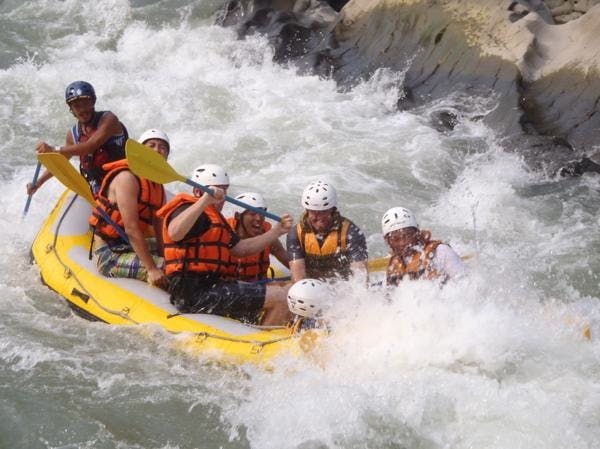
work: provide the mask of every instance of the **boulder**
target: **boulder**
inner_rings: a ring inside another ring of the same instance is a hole
[[[554,24],[552,12],[541,2],[514,2],[491,0],[420,1],[416,0],[353,0],[342,10],[340,23],[334,28],[335,49],[327,54],[337,62],[334,75],[339,82],[346,83],[367,77],[380,66],[405,71],[404,88],[405,96],[398,101],[401,108],[408,108],[459,92],[496,99],[496,106],[483,119],[501,135],[512,150],[521,151],[530,165],[564,173],[578,173],[582,170],[562,170],[567,166],[576,165],[584,170],[593,166],[584,161],[598,159],[600,135],[600,6],[593,6],[581,18],[559,26]]]
[[[230,3],[223,17],[222,24],[236,24],[241,35],[259,31],[266,34],[274,45],[276,61],[294,60],[300,67],[325,76],[331,76],[342,85],[348,86],[370,77],[380,67],[404,72],[403,92],[398,101],[399,109],[411,109],[441,98],[473,96],[490,100],[488,110],[475,116],[482,119],[497,132],[508,150],[521,152],[532,167],[564,174],[579,174],[587,171],[596,172],[600,159],[600,23],[600,0],[546,1],[536,0],[353,0],[346,2],[330,2],[315,0],[237,0]],[[449,131],[456,123],[456,118],[447,110],[432,115],[435,128]]]
[[[217,22],[224,26],[236,26],[240,37],[259,32],[267,36],[275,51],[274,56],[275,61],[284,63],[293,59],[300,66],[312,71],[318,63],[318,50],[322,44],[329,36],[333,25],[338,20],[338,12],[326,2],[315,0],[233,0],[228,3],[218,16]],[[342,7],[344,2],[333,2],[335,7]]]

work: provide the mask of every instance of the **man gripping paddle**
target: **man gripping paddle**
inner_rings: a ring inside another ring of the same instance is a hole
[[[106,173],[102,168],[104,164],[125,158],[125,143],[128,137],[127,130],[114,113],[107,111],[95,111],[96,96],[93,86],[86,81],[75,81],[67,86],[65,94],[65,100],[71,112],[78,121],[67,134],[65,146],[54,146],[42,141],[37,144],[36,149],[37,153],[52,152],[59,152],[69,159],[73,156],[80,156],[80,171],[87,181],[93,193],[96,194]],[[37,182],[27,184],[27,195],[33,195],[52,175],[49,171],[45,171],[37,180]]]
[[[202,192],[200,188],[194,188],[193,195],[179,194],[157,212],[163,220],[163,231],[165,270],[169,278],[169,291],[172,303],[183,313],[204,313],[220,315],[248,322],[257,322],[261,316],[263,325],[285,325],[291,317],[286,300],[286,294],[289,287],[227,280],[227,267],[230,261],[230,255],[241,258],[258,253],[289,231],[293,223],[292,216],[284,214],[280,222],[264,233],[250,238],[242,239],[231,228],[221,213],[229,183],[229,176],[222,167],[212,164],[205,164],[196,168],[192,175],[197,184],[210,187],[210,194]]]

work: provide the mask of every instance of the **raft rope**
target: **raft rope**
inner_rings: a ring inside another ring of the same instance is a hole
[[[291,335],[274,339],[265,341],[260,341],[256,340],[246,339],[235,337],[228,337],[207,332],[198,332],[193,334],[199,339],[213,338],[232,342],[249,344],[255,347],[265,347],[269,345],[283,341],[289,340],[295,336]]]
[[[56,250],[56,246],[61,226],[67,214],[73,205],[78,196],[75,194],[58,221],[55,232],[53,242],[51,249],[58,261],[63,267],[65,271],[69,273],[77,283],[82,291],[101,309],[105,312],[116,315],[133,323],[133,324],[141,324],[134,320],[125,313],[107,308],[100,303],[84,286],[77,276],[63,261]],[[271,340],[263,341],[233,337],[229,337],[208,332],[192,332],[195,337],[203,340],[209,338],[238,343],[244,343],[260,349],[269,345],[291,339],[297,336],[293,334],[288,336],[276,338]],[[250,327],[260,330],[282,329],[286,326],[268,326],[250,325]],[[185,332],[168,331],[173,334],[180,334]],[[179,316],[178,313],[172,317]]]
[[[66,216],[76,200],[78,196],[75,193],[72,199],[61,216],[56,227],[53,242],[51,249],[58,261],[63,267],[65,272],[69,272],[69,276],[73,277],[81,289],[99,308],[108,313],[119,316],[124,319],[128,320],[135,324],[140,324],[121,311],[117,311],[104,307],[85,287],[74,272],[65,264],[56,250],[56,246],[59,235],[59,231]]]

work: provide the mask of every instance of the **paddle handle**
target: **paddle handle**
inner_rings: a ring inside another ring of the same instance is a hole
[[[280,223],[282,218],[263,209],[255,207],[233,198],[226,195],[225,200],[231,203],[252,211],[259,214],[276,221]],[[213,191],[208,187],[200,184],[188,178],[186,178],[184,182],[189,185],[200,189],[204,192],[209,194],[209,195],[213,196]]]
[[[39,162],[38,162],[36,167],[32,181],[32,186],[35,186],[37,182],[39,175],[41,167],[41,163]],[[24,218],[27,214],[30,207],[31,202],[33,194],[29,194],[24,209],[22,216]]]

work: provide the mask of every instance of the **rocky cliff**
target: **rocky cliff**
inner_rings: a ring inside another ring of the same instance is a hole
[[[398,100],[398,108],[409,109],[442,98],[464,95],[492,98],[495,107],[479,117],[496,130],[507,150],[521,152],[531,166],[565,174],[580,174],[587,171],[600,172],[600,5],[600,1],[583,1],[423,0],[358,0],[329,2],[314,0],[240,0],[231,2],[222,16],[222,24],[237,26],[241,36],[254,32],[266,33],[275,47],[275,58],[280,61],[293,60],[301,68],[334,78],[343,85],[348,85],[370,76],[376,69],[384,67],[404,72],[403,95]],[[454,118],[450,112],[440,111],[438,124],[441,128],[454,126]]]

